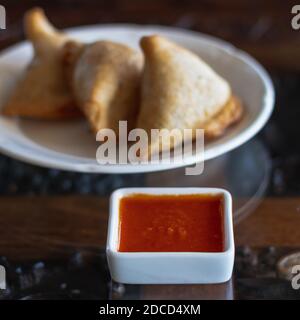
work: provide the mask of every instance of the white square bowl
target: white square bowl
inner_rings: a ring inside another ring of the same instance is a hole
[[[228,281],[231,277],[234,263],[234,244],[232,214],[232,201],[230,193],[224,189],[214,188],[123,188],[113,192],[110,199],[110,211],[107,242],[106,248],[108,264],[112,279],[120,283],[135,284],[197,284],[220,283]],[[207,252],[119,252],[119,204],[122,197],[138,193],[143,194],[166,195],[197,194],[218,194],[223,196],[224,212],[224,223],[225,251],[213,253]]]

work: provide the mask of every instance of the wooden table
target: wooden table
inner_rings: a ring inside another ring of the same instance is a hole
[[[58,256],[64,254],[66,247],[82,247],[101,248],[105,247],[108,212],[108,199],[91,196],[57,196],[53,197],[0,197],[0,256],[4,255],[13,260],[32,259],[41,259]],[[300,198],[288,198],[284,199],[266,198],[254,212],[235,226],[235,235],[236,245],[259,246],[281,246],[300,247]]]

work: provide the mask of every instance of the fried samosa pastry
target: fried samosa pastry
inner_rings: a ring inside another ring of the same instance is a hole
[[[145,58],[145,64],[142,81],[141,106],[136,127],[144,129],[149,133],[151,129],[196,129],[200,128],[207,129],[210,136],[216,136],[223,132],[227,126],[236,120],[238,111],[229,112],[228,109],[232,111],[240,108],[236,101],[232,96],[231,89],[228,83],[220,76],[198,56],[190,51],[185,49],[161,36],[155,35],[141,38],[141,45]],[[158,144],[152,138],[149,153],[157,152],[163,150],[154,150]]]
[[[108,41],[99,41],[91,44],[85,45],[75,42],[70,42],[65,45],[63,57],[67,79],[69,79],[71,89],[79,107],[83,112],[87,118],[94,132],[104,128],[108,128],[113,129],[118,135],[119,121],[123,120],[127,120],[129,129],[134,127],[138,110],[139,102],[139,92],[140,80],[143,63],[143,58],[141,53],[125,45]]]
[[[21,79],[4,108],[2,112],[6,115],[43,119],[63,119],[77,117],[81,114],[74,101],[64,77],[61,59],[61,50],[63,45],[70,39],[64,34],[57,31],[49,22],[41,9],[35,8],[26,13],[24,19],[25,33],[29,41],[31,41],[34,51],[34,56]]]
[[[225,130],[230,126],[237,122],[241,119],[243,112],[243,108],[240,100],[236,96],[232,96],[228,102],[221,111],[203,126],[205,134],[205,138],[209,139],[213,139],[218,137],[224,134]]]

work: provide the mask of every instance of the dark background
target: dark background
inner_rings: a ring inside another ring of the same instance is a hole
[[[276,90],[276,107],[271,119],[267,125],[259,135],[271,154],[273,162],[273,168],[268,195],[276,196],[297,195],[300,190],[300,145],[299,140],[300,98],[298,93],[300,89],[300,31],[293,30],[291,26],[291,8],[298,3],[294,1],[270,0],[263,1],[253,0],[244,1],[232,0],[223,1],[211,0],[202,1],[192,0],[183,1],[177,0],[118,0],[102,1],[97,0],[25,1],[9,0],[0,2],[6,7],[7,15],[7,30],[0,30],[0,45],[1,49],[23,39],[22,20],[25,11],[34,6],[39,6],[45,9],[47,15],[57,28],[63,28],[91,24],[116,23],[161,24],[194,30],[216,36],[230,42],[251,54],[268,69],[272,77]],[[68,194],[72,193],[91,194],[108,194],[116,187],[136,185],[143,179],[143,175],[111,176],[70,173],[57,170],[49,170],[22,163],[0,155],[0,194]]]

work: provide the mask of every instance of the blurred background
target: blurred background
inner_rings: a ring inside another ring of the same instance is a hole
[[[298,144],[300,111],[299,103],[300,75],[300,31],[294,30],[291,25],[293,1],[271,0],[262,1],[256,0],[203,0],[163,0],[84,0],[57,0],[51,1],[7,0],[0,3],[5,6],[7,15],[7,29],[0,32],[0,50],[23,39],[22,21],[25,10],[37,6],[44,8],[51,21],[59,28],[64,28],[95,24],[118,23],[159,24],[198,31],[219,37],[250,53],[267,68],[271,75],[276,89],[276,107],[271,120],[259,135],[259,139],[263,142],[272,158],[272,171],[268,194],[274,196],[297,195],[300,191],[300,144]],[[96,175],[72,173],[32,166],[9,158],[5,156],[0,156],[0,195],[27,194],[108,194],[117,187],[143,185],[144,176],[139,174],[123,176]]]

